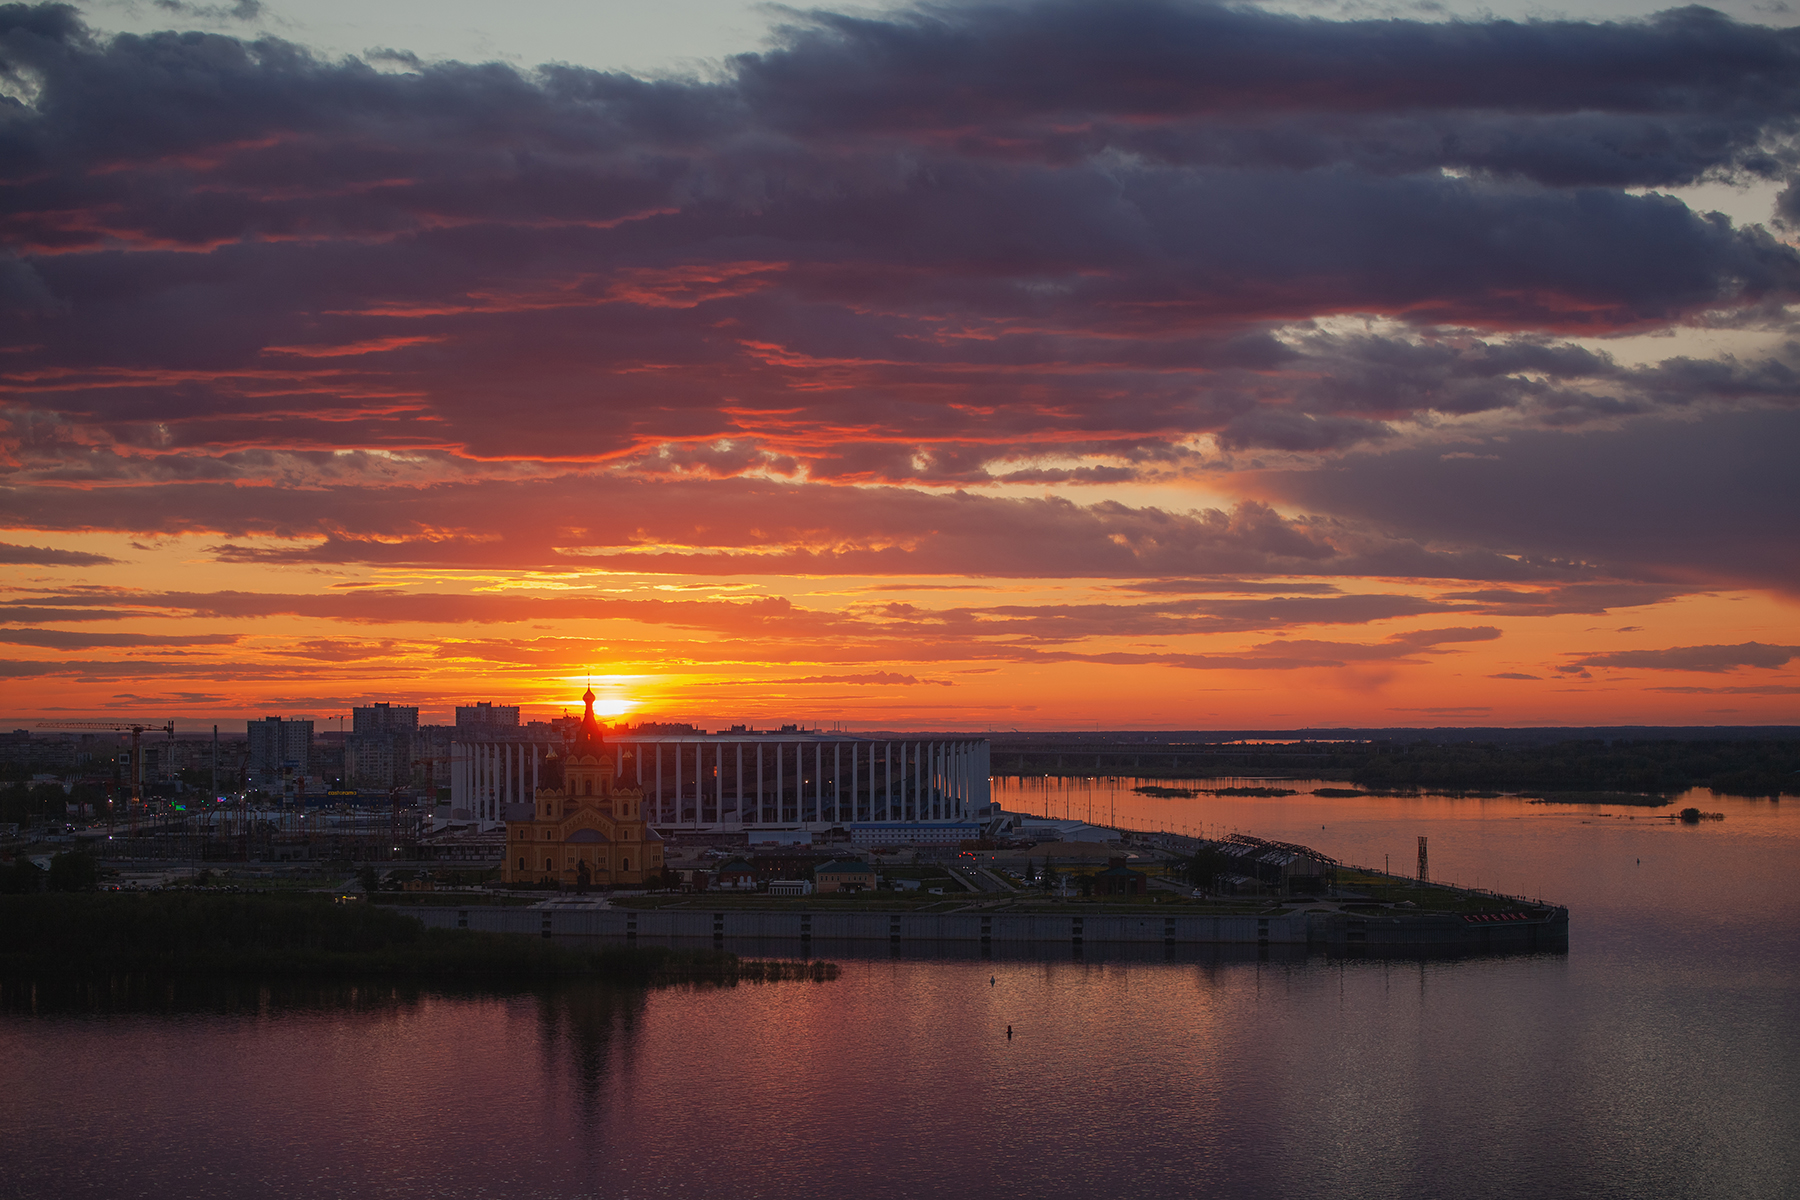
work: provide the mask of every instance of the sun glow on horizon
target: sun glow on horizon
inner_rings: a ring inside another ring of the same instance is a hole
[[[556,694],[579,696],[590,688],[595,694],[594,710],[597,716],[614,719],[630,715],[643,707],[645,701],[632,693],[636,690],[629,685],[644,677],[635,675],[592,675],[582,674],[560,678]],[[559,700],[555,703],[566,705],[566,701]]]

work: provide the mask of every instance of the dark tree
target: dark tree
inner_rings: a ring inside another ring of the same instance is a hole
[[[1209,847],[1200,849],[1188,864],[1188,876],[1194,886],[1211,890],[1216,877],[1221,874],[1230,874],[1236,862],[1215,849]]]
[[[0,893],[19,894],[35,893],[43,889],[46,872],[21,853],[10,867],[0,869]]]
[[[63,892],[92,891],[98,887],[98,861],[93,854],[85,851],[67,851],[56,855],[52,858],[47,881],[50,890]]]

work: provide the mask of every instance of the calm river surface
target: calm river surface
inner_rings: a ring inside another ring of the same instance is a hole
[[[1560,900],[1573,910],[1568,953],[1466,961],[1172,961],[1050,954],[1044,959],[842,957],[837,981],[632,992],[590,987],[502,998],[337,990],[307,995],[205,991],[102,1012],[71,1006],[0,1012],[0,1125],[7,1135],[0,1197],[747,1197],[838,1196],[1777,1197],[1800,1193],[1800,803],[1689,797],[1727,819],[1687,828],[1634,809],[1548,808],[1515,800],[1145,799],[1125,780],[995,782],[1008,808],[1144,826],[1249,832],[1307,843],[1349,862],[1410,868],[1418,834],[1428,835],[1434,876]]]

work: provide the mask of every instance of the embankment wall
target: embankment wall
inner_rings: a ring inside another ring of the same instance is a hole
[[[1335,914],[1250,915],[960,912],[943,913],[793,910],[682,909],[471,907],[434,906],[405,909],[430,927],[457,928],[558,938],[642,939],[660,942],[789,941],[952,943],[991,946],[1046,944],[1144,946],[1221,945],[1356,948],[1461,948],[1475,950],[1549,949],[1567,938],[1567,912],[1559,909],[1545,918],[1517,921],[1498,926],[1471,926],[1456,915],[1436,914],[1359,918]]]

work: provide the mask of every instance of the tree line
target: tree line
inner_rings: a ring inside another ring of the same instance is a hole
[[[1573,740],[1538,746],[1485,743],[1370,743],[1350,771],[1352,781],[1368,790],[1493,790],[1622,791],[1667,794],[1703,787],[1721,794],[1744,796],[1800,795],[1800,739],[1772,739],[1759,741]]]

